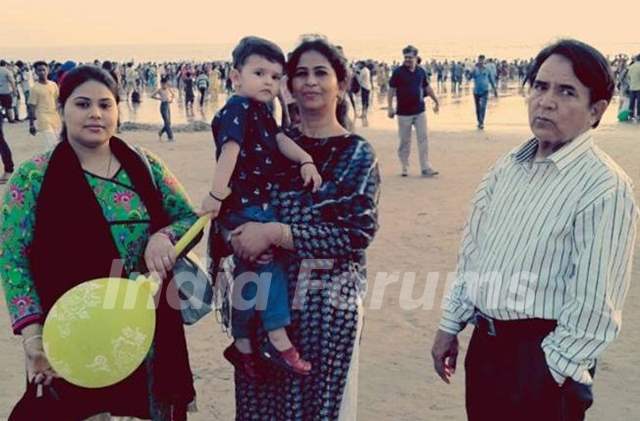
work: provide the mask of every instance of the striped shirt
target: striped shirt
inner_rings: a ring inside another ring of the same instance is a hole
[[[592,380],[588,371],[605,348],[619,334],[623,304],[630,282],[631,264],[639,213],[635,203],[630,179],[604,152],[594,145],[591,132],[587,131],[545,159],[535,160],[538,140],[532,139],[497,162],[484,178],[477,190],[463,235],[456,278],[444,302],[440,329],[456,335],[472,318],[475,308],[496,319],[505,320],[536,318],[557,320],[557,328],[543,340],[542,345],[550,371],[560,384],[568,376],[581,383],[590,384]]]

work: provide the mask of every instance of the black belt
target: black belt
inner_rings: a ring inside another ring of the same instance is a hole
[[[488,336],[501,337],[513,336],[526,337],[545,335],[554,330],[557,324],[556,320],[534,318],[528,319],[506,320],[500,320],[492,318],[481,312],[476,310],[474,314],[473,321],[478,331],[483,334]]]

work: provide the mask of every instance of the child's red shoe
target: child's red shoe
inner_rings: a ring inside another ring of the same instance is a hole
[[[292,347],[284,351],[278,351],[269,340],[261,349],[260,355],[264,360],[278,367],[291,373],[305,376],[310,374],[312,366],[309,362],[301,358],[295,347]]]
[[[244,354],[239,351],[234,344],[232,344],[224,350],[223,355],[233,366],[251,380],[257,381],[261,379],[254,357],[254,354]]]

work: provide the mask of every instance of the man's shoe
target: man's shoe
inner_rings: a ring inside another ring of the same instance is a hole
[[[401,176],[403,177],[407,177],[408,175],[408,169],[407,167],[403,167],[402,169]]]
[[[420,174],[424,177],[431,177],[439,174],[439,172],[435,170],[431,169],[427,169],[429,170],[423,170]]]

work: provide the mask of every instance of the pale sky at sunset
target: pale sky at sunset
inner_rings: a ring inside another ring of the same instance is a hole
[[[2,47],[126,44],[221,43],[235,42],[242,36],[250,34],[260,35],[278,42],[294,41],[300,33],[324,33],[337,42],[354,41],[398,40],[404,42],[412,40],[472,41],[478,40],[513,42],[544,42],[559,36],[573,36],[592,43],[615,42],[640,42],[640,1],[624,0],[613,2],[567,1],[561,0],[521,1],[486,0],[473,2],[440,0],[432,1],[393,0],[389,1],[319,0],[252,1],[244,0],[192,0],[180,1],[110,0],[106,1],[84,0],[2,0],[0,7],[0,56]],[[615,10],[606,9],[607,5],[616,6]]]

